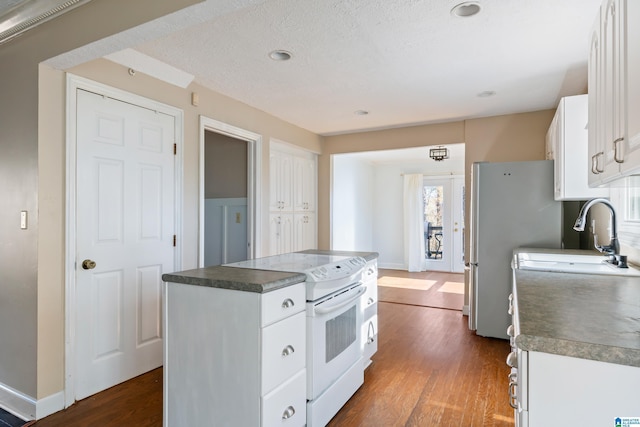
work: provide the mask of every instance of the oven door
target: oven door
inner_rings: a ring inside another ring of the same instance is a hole
[[[307,392],[307,399],[312,400],[316,398],[352,366],[360,360],[362,351],[360,343],[362,322],[361,297],[367,289],[362,283],[355,283],[342,290],[316,301],[307,303],[307,367],[308,371]]]

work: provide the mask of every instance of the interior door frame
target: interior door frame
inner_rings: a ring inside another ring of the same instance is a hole
[[[75,324],[77,304],[76,295],[76,263],[77,258],[76,235],[76,215],[77,201],[76,186],[77,178],[76,171],[77,149],[76,145],[77,107],[76,94],[78,90],[85,90],[120,101],[167,114],[175,118],[174,138],[177,148],[175,156],[174,181],[175,202],[174,211],[174,228],[179,236],[185,235],[182,225],[183,195],[183,167],[184,113],[181,109],[135,94],[75,75],[66,73],[66,159],[65,248],[65,369],[64,392],[65,408],[71,406],[75,401],[75,389],[76,331]],[[176,271],[181,269],[182,261],[183,239],[178,239],[174,254],[174,266]]]
[[[261,256],[261,211],[260,207],[261,193],[262,161],[262,135],[201,115],[199,121],[200,134],[199,169],[199,209],[198,264],[200,268],[204,267],[204,237],[205,229],[204,225],[205,217],[204,201],[205,197],[204,191],[205,183],[205,131],[214,132],[247,142],[247,219],[247,238],[249,245],[247,253],[249,260]]]
[[[459,258],[456,263],[455,256],[464,245],[464,232],[462,210],[464,206],[461,202],[462,194],[462,189],[464,186],[464,175],[441,175],[435,176],[423,175],[423,186],[432,185],[444,185],[444,192],[445,210],[448,215],[442,220],[450,226],[445,230],[449,235],[449,239],[444,239],[448,244],[449,250],[448,259],[441,259],[448,262],[440,264],[446,268],[432,271],[442,271],[456,273],[464,273],[464,264]],[[437,260],[431,261],[426,258],[427,267],[432,266]],[[454,232],[454,227],[459,230]]]

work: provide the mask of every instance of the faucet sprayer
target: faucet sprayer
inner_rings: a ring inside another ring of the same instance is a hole
[[[595,248],[599,251],[609,256],[609,261],[621,268],[627,268],[626,258],[627,257],[619,254],[620,250],[617,234],[616,215],[613,205],[606,198],[595,198],[586,202],[581,209],[577,219],[576,220],[573,229],[577,231],[584,231],[586,222],[586,217],[589,210],[592,206],[599,203],[604,205],[610,210],[611,224],[611,229],[609,245],[598,245],[596,236],[594,234],[595,242]]]

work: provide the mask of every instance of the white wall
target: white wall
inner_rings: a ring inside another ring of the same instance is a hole
[[[451,158],[440,163],[428,158],[428,148],[422,148],[416,151],[402,150],[388,150],[366,153],[338,154],[332,156],[332,249],[355,250],[372,250],[379,253],[378,263],[381,268],[406,269],[404,264],[403,221],[403,173],[420,173],[427,176],[464,175],[464,144],[453,144],[451,152]],[[380,161],[381,158],[393,159],[389,161]]]
[[[331,249],[336,250],[376,251],[373,242],[374,192],[374,172],[373,165],[369,162],[359,158],[355,155],[346,154],[333,156],[332,198],[331,203],[332,218],[331,223]]]

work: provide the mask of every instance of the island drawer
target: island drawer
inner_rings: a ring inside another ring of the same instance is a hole
[[[287,382],[283,384],[272,392],[262,398],[262,426],[269,427],[274,426],[301,427],[306,425],[306,371],[303,369]]]
[[[305,311],[269,326],[262,329],[262,394],[266,394],[297,372],[305,367],[306,359],[305,321],[306,317]]]
[[[300,283],[270,292],[268,292],[262,295],[262,326],[268,325],[305,310],[305,282]]]

